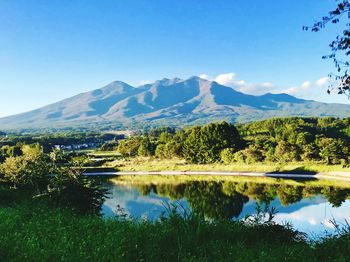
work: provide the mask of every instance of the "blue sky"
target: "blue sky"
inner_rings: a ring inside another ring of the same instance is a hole
[[[171,1],[102,0],[0,0],[0,116],[18,113],[39,107],[79,93],[98,88],[115,80],[121,80],[134,85],[167,77],[175,77],[186,78],[193,75],[200,75],[232,86],[244,92],[256,94],[267,92],[286,92],[300,97],[324,101],[350,103],[345,97],[326,94],[328,73],[334,70],[331,61],[322,60],[321,56],[329,52],[328,44],[342,28],[338,26],[331,26],[318,33],[304,32],[302,26],[311,24],[316,19],[326,14],[335,4],[335,0],[237,0],[233,1],[185,0]]]

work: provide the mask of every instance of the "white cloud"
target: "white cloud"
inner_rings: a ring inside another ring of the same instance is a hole
[[[207,74],[202,74],[198,76],[201,78],[207,80],[211,79],[210,78]]]
[[[260,85],[264,87],[271,88],[275,86],[270,82],[265,82]]]
[[[312,83],[309,81],[304,81],[301,85],[297,86],[293,86],[287,89],[281,90],[281,92],[286,93],[292,95],[297,95],[302,96],[303,92],[307,91],[308,89],[312,87]]]
[[[215,79],[216,82],[222,85],[229,86],[231,87],[236,83],[235,78],[235,74],[231,72],[230,73],[226,73],[218,75]]]
[[[139,86],[146,85],[147,84],[151,84],[155,82],[156,81],[148,80],[143,80],[139,82]]]
[[[312,99],[322,101],[326,96],[326,92],[324,89],[324,85],[328,83],[329,77],[323,77],[315,81],[311,81],[307,80],[303,82],[298,85],[287,87],[279,87],[271,82],[251,83],[249,81],[238,79],[234,72],[229,72],[227,73],[220,74],[213,78],[206,74],[204,74],[198,76],[204,79],[214,81],[222,85],[228,86],[238,91],[249,94],[256,95],[260,95],[268,93],[285,93],[302,98],[307,99]]]
[[[324,85],[328,82],[329,78],[327,77],[323,77],[321,78],[316,81],[316,85],[320,87]]]
[[[301,84],[301,88],[304,88],[305,89],[310,87],[311,86],[311,82],[310,81],[306,81]]]
[[[328,77],[323,77],[314,82],[309,81],[305,81],[301,84],[297,86],[293,86],[286,89],[283,89],[279,91],[285,93],[295,96],[302,97],[314,98],[315,90],[315,89],[320,88],[325,85],[328,81]]]
[[[285,90],[281,90],[282,93],[286,93],[292,95],[296,95],[298,92],[300,88],[301,87],[293,86],[295,87],[291,87]]]
[[[236,84],[239,85],[246,85],[247,83],[243,80],[239,80],[241,81],[237,81]]]
[[[275,87],[273,83],[269,82],[265,82],[260,84],[253,84],[248,82],[244,80],[240,80],[236,79],[236,74],[232,72],[228,72],[230,73],[225,73],[217,75],[214,79],[213,79],[206,74],[203,74],[199,75],[199,77],[207,80],[211,80],[215,81],[220,84],[223,85],[231,87],[238,91],[250,94],[258,95],[263,94],[267,92],[271,92],[274,88]]]

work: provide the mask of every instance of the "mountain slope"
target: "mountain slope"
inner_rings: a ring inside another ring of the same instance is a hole
[[[314,101],[301,99],[285,94],[267,94],[260,96],[255,96],[242,93],[223,85],[196,77],[192,77],[186,80],[176,79],[164,79],[139,87],[133,87],[125,83],[118,81],[113,82],[106,86],[89,92],[83,93],[36,110],[0,119],[0,129],[39,128],[53,128],[76,127],[96,128],[111,127],[139,127],[145,125],[179,125],[205,123],[211,121],[223,120],[244,122],[272,117],[287,116],[325,116],[350,117],[350,105],[321,103]]]

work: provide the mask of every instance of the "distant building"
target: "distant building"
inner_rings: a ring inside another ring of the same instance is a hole
[[[101,144],[91,142],[91,143],[76,144],[62,145],[54,145],[54,148],[61,150],[71,151],[76,150],[90,149],[99,147],[100,145]]]

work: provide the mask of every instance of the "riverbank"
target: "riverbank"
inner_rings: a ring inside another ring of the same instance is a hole
[[[195,181],[214,182],[247,183],[275,185],[279,185],[302,186],[320,187],[324,186],[329,187],[331,186],[339,188],[350,188],[350,182],[348,181],[332,179],[284,179],[268,177],[240,176],[221,176],[199,175],[124,175],[118,176],[108,177],[108,181],[117,184],[152,184],[156,185],[161,184],[178,184]]]
[[[328,165],[317,162],[303,162],[281,163],[254,163],[250,164],[240,163],[222,164],[224,163],[202,164],[188,164],[185,160],[176,158],[172,159],[159,159],[151,157],[133,157],[131,158],[120,158],[114,161],[108,162],[103,167],[113,168],[119,171],[127,172],[132,171],[196,171],[194,172],[203,171],[213,171],[246,172],[269,173],[275,172],[298,173],[296,174],[305,173],[341,172],[350,172],[350,167],[345,168],[341,165]]]
[[[350,182],[350,168],[345,168],[340,165],[326,165],[321,163],[313,162],[277,163],[258,163],[250,164],[234,163],[227,165],[222,163],[204,164],[188,164],[182,159],[161,160],[149,157],[136,157],[132,158],[121,158],[115,161],[107,162],[102,168],[86,168],[85,175],[108,176],[193,176],[232,177],[236,176],[241,177],[269,177],[287,179],[328,179]]]
[[[345,261],[346,254],[350,253],[350,241],[349,234],[345,233],[337,237],[331,237],[312,243],[308,242],[303,235],[287,227],[271,224],[261,225],[257,224],[247,225],[241,222],[227,221],[206,221],[193,215],[189,215],[183,218],[171,213],[170,218],[152,222],[143,220],[103,219],[96,216],[86,216],[78,215],[68,210],[49,208],[44,204],[31,202],[27,202],[14,206],[0,207],[0,255],[4,261],[49,261],[156,261],[251,261]]]
[[[256,180],[264,178],[273,178],[287,180],[293,180],[297,179],[306,180],[334,180],[339,181],[339,183],[345,182],[350,184],[350,172],[327,172],[311,174],[285,173],[240,172],[216,171],[96,171],[92,172],[85,172],[84,175],[89,176],[116,177],[144,177],[148,180],[152,178],[159,177],[172,177],[178,180],[197,180],[201,177],[206,179],[204,180],[222,180],[225,178],[252,178]]]

